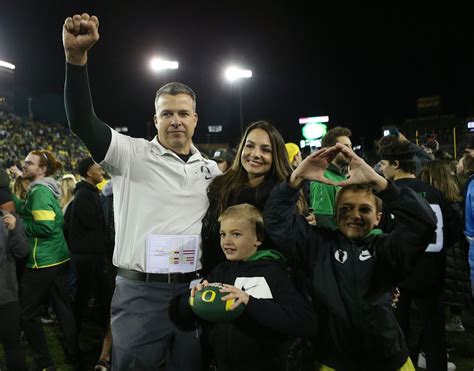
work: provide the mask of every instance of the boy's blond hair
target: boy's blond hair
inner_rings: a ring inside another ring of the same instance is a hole
[[[246,203],[242,204],[231,206],[225,209],[223,213],[219,216],[218,221],[220,223],[225,220],[243,221],[247,221],[253,226],[254,226],[257,238],[258,241],[263,242],[264,238],[264,226],[263,215],[261,211],[254,206]]]

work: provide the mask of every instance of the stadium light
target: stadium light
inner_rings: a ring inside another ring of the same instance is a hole
[[[243,78],[251,78],[252,76],[252,71],[250,70],[243,69],[233,66],[229,67],[225,70],[225,76],[227,80],[231,82],[242,79]]]
[[[4,67],[8,69],[14,70],[15,69],[15,65],[11,63],[1,60],[0,61],[0,67]]]
[[[241,135],[243,135],[243,117],[242,108],[241,87],[241,79],[246,78],[252,78],[252,71],[250,70],[242,69],[238,67],[234,66],[229,66],[225,71],[224,75],[227,80],[232,83],[238,81],[239,104],[240,120]]]
[[[178,69],[180,64],[176,61],[171,61],[158,58],[157,59],[156,57],[151,59],[150,64],[151,69],[155,71],[161,71],[171,69]]]
[[[313,117],[299,118],[299,124],[303,124],[322,123],[329,122],[329,116],[315,116],[317,117]]]

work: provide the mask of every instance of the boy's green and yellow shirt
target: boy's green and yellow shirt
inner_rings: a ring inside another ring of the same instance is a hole
[[[70,259],[67,245],[64,237],[63,230],[64,219],[58,198],[59,190],[55,188],[55,180],[46,178],[42,181],[38,181],[31,185],[26,198],[23,211],[23,219],[27,236],[30,251],[26,266],[29,268],[45,268],[61,264]]]

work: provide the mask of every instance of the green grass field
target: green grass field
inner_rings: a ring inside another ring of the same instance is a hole
[[[466,331],[464,332],[446,332],[446,338],[448,346],[456,348],[450,352],[450,356],[449,361],[453,362],[456,366],[458,371],[472,371],[474,367],[474,308],[464,311],[462,320]],[[410,343],[416,343],[416,339],[414,338],[410,339]],[[414,316],[416,321],[417,312],[414,310]],[[417,328],[417,322],[415,322],[413,327]],[[419,332],[413,335],[418,336]],[[416,363],[416,359],[414,359],[414,364]]]
[[[457,367],[457,371],[470,371],[474,370],[474,307],[463,313],[463,322],[466,332],[459,333],[455,332],[447,332],[447,343],[451,346],[455,348],[450,354],[450,361],[454,362]],[[84,367],[84,371],[93,370],[94,362],[97,358],[101,343],[101,332],[95,327],[88,324],[84,331],[85,335],[81,340],[81,349],[86,352],[89,363]],[[59,341],[60,333],[60,328],[56,325],[47,325],[44,326],[48,341],[49,348],[57,369],[63,371],[72,370],[71,366],[65,363],[62,348]],[[419,333],[419,328],[417,318],[418,313],[414,309],[413,314],[414,319],[413,328],[413,337],[408,341],[411,343],[416,343],[416,339]],[[0,359],[3,359],[3,349],[0,345]],[[31,364],[30,358],[26,361]],[[416,359],[412,360],[416,365]]]
[[[61,334],[58,326],[46,325],[44,327],[48,342],[50,353],[57,368],[62,371],[68,370],[72,370],[71,366],[65,363],[62,348],[58,339],[57,336]],[[3,347],[0,345],[0,358],[2,361],[2,367],[4,364]],[[27,361],[28,366],[32,365],[31,364],[31,359],[28,354]]]

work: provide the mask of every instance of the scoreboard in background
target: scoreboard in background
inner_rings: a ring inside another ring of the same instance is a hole
[[[299,119],[299,124],[304,126],[301,128],[303,138],[300,142],[300,148],[304,148],[307,146],[311,147],[311,151],[321,147],[321,138],[326,134],[327,130],[327,122],[329,122],[329,116],[317,116],[315,117],[307,117]]]

